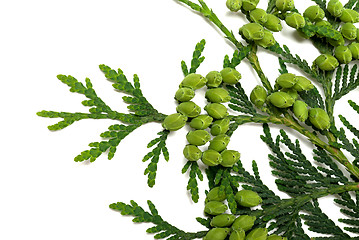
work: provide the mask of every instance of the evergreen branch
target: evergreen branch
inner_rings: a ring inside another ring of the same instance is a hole
[[[358,140],[359,138],[359,130],[349,123],[349,122],[344,116],[340,115],[339,114],[339,118],[346,128],[352,132],[357,138]]]
[[[157,166],[161,152],[167,162],[169,158],[168,150],[166,146],[166,141],[170,131],[166,130],[162,130],[164,131],[159,132],[160,137],[157,138],[149,142],[149,143],[146,148],[150,148],[157,144],[157,146],[150,152],[145,155],[143,159],[143,162],[150,160],[150,162],[147,168],[145,169],[144,174],[149,176],[148,177],[148,181],[147,182],[149,187],[153,187],[155,184],[156,175],[157,171]]]
[[[344,8],[352,9],[354,6],[354,5],[358,3],[358,0],[349,0],[344,6]]]
[[[237,50],[234,51],[232,59],[230,61],[228,55],[225,56],[223,67],[225,68],[228,67],[234,68],[239,65],[244,58],[246,58],[250,51],[250,47],[246,46],[248,47],[242,47],[241,49]]]
[[[288,73],[287,66],[286,68],[285,62],[282,58],[278,57],[279,62],[280,66],[279,73],[282,74]]]
[[[269,0],[268,3],[268,5],[266,11],[268,13],[272,13],[274,10],[276,6],[276,0]]]
[[[343,70],[343,68],[338,66],[335,79],[334,90],[333,98],[334,100],[338,100],[343,96],[345,95],[359,86],[359,76],[358,67],[357,65],[353,65],[353,66],[350,70],[350,75],[349,72],[349,67],[346,63]],[[348,78],[349,75],[349,80]]]
[[[309,25],[305,25],[305,27],[301,28],[301,31],[307,36],[313,36],[313,34],[317,34],[320,36],[327,38],[327,39],[338,40],[342,37],[341,36],[340,32],[334,29],[330,26],[325,26]]]
[[[54,131],[63,129],[77,121],[84,119],[108,119],[119,120],[127,123],[139,120],[133,116],[129,114],[125,114],[114,111],[99,98],[94,90],[90,79],[86,78],[86,83],[85,85],[80,82],[72,76],[58,75],[57,78],[62,82],[70,87],[70,92],[78,93],[83,95],[89,99],[82,102],[83,106],[91,107],[88,114],[84,113],[71,113],[65,112],[45,111],[41,111],[37,113],[38,116],[50,118],[63,118],[63,120],[53,125],[48,126],[49,130],[53,130]]]
[[[257,114],[253,116],[241,115],[233,116],[231,121],[235,121],[238,125],[251,122],[256,123],[268,123],[279,124],[284,125],[293,129],[305,136],[314,144],[324,149],[336,160],[344,166],[345,166],[348,171],[359,179],[359,168],[352,164],[347,158],[341,150],[337,148],[339,146],[334,146],[327,143],[322,140],[314,133],[309,131],[305,128],[300,125],[292,118],[288,116],[284,117],[276,116],[268,116]],[[336,129],[330,129],[333,134],[335,135],[333,131]]]
[[[186,76],[191,73],[196,73],[196,71],[202,62],[204,61],[205,57],[201,55],[204,49],[206,43],[204,39],[201,40],[201,41],[196,44],[195,48],[191,62],[191,67],[189,71],[188,72],[188,68],[185,62],[183,61],[181,61],[181,67],[184,75]]]
[[[303,91],[299,92],[299,94],[303,101],[307,103],[311,108],[320,108],[324,109],[325,108],[323,99],[318,90],[315,86],[314,88],[308,91]]]
[[[282,56],[283,60],[287,63],[293,64],[297,66],[306,73],[310,76],[316,79],[320,82],[322,81],[319,77],[317,73],[313,71],[309,65],[308,64],[306,60],[303,60],[296,54],[294,57],[291,53],[289,49],[286,45],[285,46],[284,44],[282,49],[278,43],[276,43],[276,44],[268,48],[267,49]]]
[[[228,106],[234,110],[244,113],[245,113],[253,115],[257,113],[257,112],[253,105],[248,98],[248,97],[245,92],[240,83],[237,83],[237,84],[233,86],[229,85],[226,86],[228,90],[231,97],[230,104]]]
[[[138,76],[134,74],[133,83],[129,82],[121,69],[116,72],[116,71],[105,65],[100,65],[100,69],[105,75],[107,79],[113,82],[113,87],[117,90],[131,96],[124,96],[123,99],[125,102],[129,104],[128,109],[134,112],[134,115],[140,117],[140,121],[144,123],[150,121],[162,121],[166,115],[161,114],[155,109],[153,107],[147,100],[143,95],[141,90]]]
[[[327,174],[325,178],[330,178],[337,179],[338,183],[344,183],[342,184],[349,182],[348,178],[344,176],[343,172],[338,168],[338,166],[332,159],[323,149],[318,147],[317,149],[313,149],[314,156],[313,159],[317,162],[325,165],[329,168],[324,168],[324,166],[319,166],[316,168],[324,174]]]
[[[358,203],[359,197],[359,193],[355,191],[355,201],[353,200],[351,195],[349,193],[345,192],[346,193],[339,194],[340,198],[334,199],[334,201],[342,207],[340,210],[343,214],[347,216],[346,218],[340,218],[339,221],[346,224],[352,226],[350,227],[344,227],[344,229],[350,232],[357,233],[359,233],[359,201]]]
[[[216,172],[216,175],[214,181],[214,185],[212,185],[212,187],[219,186],[220,190],[220,192],[224,192],[225,193],[229,208],[232,213],[235,213],[237,210],[237,204],[235,200],[235,195],[238,191],[239,183],[243,179],[241,177],[234,175],[231,174],[231,169],[229,168],[223,167],[217,168],[219,167],[210,167],[211,170]]]
[[[147,201],[150,211],[151,212],[147,212],[134,201],[131,201],[131,203],[127,204],[120,202],[114,203],[109,206],[112,209],[120,212],[123,215],[132,216],[135,218],[131,221],[138,223],[153,223],[155,226],[147,229],[147,233],[155,234],[154,237],[156,239],[165,239],[172,240],[176,239],[187,240],[202,238],[206,235],[207,231],[203,231],[195,233],[191,233],[185,232],[175,227],[162,219],[163,218],[159,215],[155,206],[151,201]]]
[[[199,167],[197,162],[193,161],[188,161],[183,168],[182,171],[183,175],[185,173],[190,169],[189,174],[189,178],[187,186],[187,190],[189,190],[191,195],[192,200],[197,203],[199,199],[199,189],[198,187],[197,176],[200,181],[203,181],[203,175]]]
[[[304,209],[304,210],[309,213],[305,214],[302,214],[301,217],[305,222],[306,225],[309,226],[309,230],[315,232],[323,234],[327,234],[336,239],[350,239],[350,236],[348,234],[344,233],[342,229],[335,224],[326,214],[322,212],[319,206],[319,204],[316,198],[312,200],[313,204],[307,204]]]
[[[355,143],[356,143],[355,139],[354,139],[352,144],[349,139],[346,136],[345,132],[343,128],[340,128],[340,130],[338,130],[334,127],[332,126],[330,130],[334,135],[334,136],[343,143],[338,146],[348,151],[352,156],[356,158],[355,164],[359,159],[359,148],[357,148]],[[357,175],[356,177],[358,178]]]
[[[119,144],[124,138],[140,126],[141,125],[122,125],[116,124],[109,127],[109,131],[103,132],[100,136],[103,138],[110,139],[105,141],[97,142],[93,142],[89,144],[90,150],[86,150],[77,155],[74,160],[77,162],[81,162],[86,160],[90,160],[90,162],[93,162],[105,152],[108,151],[108,159],[110,160],[113,158]]]

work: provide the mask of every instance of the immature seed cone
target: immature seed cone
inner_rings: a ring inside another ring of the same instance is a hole
[[[263,202],[262,201],[261,197],[255,192],[250,190],[241,190],[237,192],[235,196],[235,199],[240,206],[247,207],[253,207],[258,205]]]
[[[306,78],[302,76],[296,76],[297,83],[296,81],[295,85],[292,88],[295,90],[299,92],[302,91],[306,91],[310,90],[314,88],[314,86],[309,79]]]
[[[260,46],[264,48],[267,48],[273,46],[276,42],[276,40],[275,40],[273,35],[271,31],[264,29],[264,37],[260,40],[255,40],[255,43]]]
[[[330,126],[330,119],[326,111],[320,108],[311,108],[309,111],[309,119],[312,124],[317,128],[321,130],[324,130],[329,128]]]
[[[308,117],[309,112],[308,107],[308,106],[305,102],[298,100],[293,104],[293,112],[296,117],[302,122],[305,122]]]
[[[240,229],[232,231],[230,235],[229,240],[245,240],[245,231],[243,229]]]
[[[340,31],[343,37],[349,40],[355,40],[357,37],[357,29],[353,23],[348,22],[348,23],[343,24]]]
[[[347,23],[345,22],[355,23],[359,22],[359,13],[357,11],[350,9],[344,8],[341,17],[340,15],[340,19],[341,21]]]
[[[204,236],[203,240],[225,240],[227,236],[230,232],[230,229],[228,228],[214,228],[210,230],[209,230],[205,237]]]
[[[214,227],[221,227],[219,228],[226,227],[230,227],[236,218],[233,214],[220,214],[222,215],[218,215],[213,218],[212,219],[210,223],[211,226]]]
[[[241,9],[242,5],[242,0],[227,0],[226,3],[227,8],[231,11],[233,12],[237,12]]]
[[[276,80],[276,83],[283,88],[290,88],[294,86],[297,82],[298,80],[294,74],[290,73],[283,73],[285,74],[281,74]]]
[[[317,5],[314,5],[309,7],[304,11],[303,16],[309,19],[310,21],[315,22],[319,21],[323,19],[325,15],[324,11]]]
[[[299,29],[304,27],[306,23],[304,17],[298,13],[294,13],[296,12],[292,13],[291,13],[286,16],[285,21],[287,24],[289,26],[296,29]]]
[[[170,131],[175,131],[180,129],[186,124],[187,118],[187,117],[179,113],[175,113],[175,114],[168,115],[164,120],[162,124],[162,127]]]
[[[222,160],[222,162],[220,164],[225,167],[233,167],[235,163],[237,163],[240,157],[240,153],[238,151],[232,150],[225,150],[221,152]]]
[[[242,9],[246,11],[250,11],[254,10],[257,6],[259,2],[259,0],[243,0],[242,5]]]
[[[350,62],[351,62],[352,58],[352,54],[350,50],[347,46],[339,46],[335,48],[335,56],[340,63],[346,64]]]
[[[340,17],[342,14],[344,8],[343,7],[342,3],[338,0],[330,0],[328,3],[327,9],[330,14],[335,17]]]
[[[183,151],[183,153],[185,157],[188,161],[196,161],[200,159],[202,155],[202,152],[197,146],[193,145],[186,145]]]
[[[194,89],[194,90],[202,88],[206,84],[207,80],[207,79],[200,75],[201,74],[190,73],[183,79],[179,87],[185,87]]]
[[[355,59],[359,59],[359,43],[355,42],[352,42],[348,47],[352,54],[352,57]]]
[[[246,240],[266,240],[267,238],[268,230],[265,228],[258,228],[254,229],[247,235]]]
[[[298,93],[295,89],[291,88],[283,88],[279,91],[282,92],[284,92],[288,94],[295,100],[297,100],[298,96]]]
[[[204,212],[211,215],[219,215],[224,213],[228,208],[224,203],[216,201],[210,201],[205,204]]]
[[[295,100],[287,93],[283,92],[273,92],[268,98],[269,101],[275,106],[279,108],[285,108],[289,107],[293,105]]]
[[[334,57],[328,54],[322,54],[314,60],[314,64],[318,66],[319,68],[320,69],[324,71],[331,71],[335,69],[335,68],[339,66],[339,64],[338,60]]]
[[[276,8],[281,11],[286,12],[284,11],[289,11],[294,9],[294,1],[292,0],[276,0]]]
[[[222,158],[220,153],[214,150],[210,149],[204,151],[201,159],[204,164],[208,166],[215,166],[219,165],[222,161]]]
[[[328,21],[324,20],[320,20],[316,22],[315,21],[315,26],[319,26],[317,27],[322,26],[328,26],[332,28],[331,22],[330,24]]]
[[[206,144],[211,138],[210,134],[207,131],[203,130],[197,130],[193,131],[189,131],[186,136],[187,141],[191,144],[196,146],[200,146]]]
[[[189,124],[190,126],[191,127],[198,130],[203,130],[209,127],[213,121],[213,118],[207,115],[200,115],[195,118],[192,119]]]
[[[205,96],[208,101],[214,103],[223,103],[228,102],[231,98],[228,91],[226,89],[222,88],[213,88],[207,90]]]
[[[244,215],[240,215],[242,216],[237,217],[233,223],[231,228],[233,229],[231,230],[235,230],[244,229],[242,230],[247,231],[250,230],[254,225],[254,221],[255,223],[256,217],[254,216]]]
[[[281,22],[279,18],[272,14],[267,14],[267,21],[268,22],[264,23],[264,27],[265,27],[269,30],[274,32],[278,32],[282,30],[282,27]]]
[[[222,76],[220,72],[216,71],[212,71],[210,72],[206,75],[207,83],[206,82],[207,87],[210,87],[215,88],[219,86],[222,82]]]
[[[215,119],[220,119],[224,118],[228,116],[227,108],[223,105],[220,103],[209,103],[211,104],[207,104],[204,109],[207,111],[208,115],[209,115]]]
[[[275,234],[269,236],[268,235],[267,240],[287,240],[287,238],[286,237],[282,237]]]
[[[246,39],[250,41],[259,40],[261,40],[264,36],[264,30],[262,26],[260,24],[256,23],[248,23],[244,25],[239,29],[239,33]]]
[[[331,38],[327,39],[328,43],[330,43],[332,46],[337,47],[335,46],[340,46],[345,44],[345,40],[343,36],[341,34],[338,40],[330,39]],[[336,31],[335,29],[334,31]]]
[[[261,108],[264,104],[266,100],[267,96],[267,92],[266,92],[265,88],[259,85],[257,85],[252,91],[250,95],[250,100],[253,104],[259,108]]]
[[[219,134],[224,134],[228,131],[230,122],[229,118],[225,118],[223,119],[214,121],[211,127],[210,133],[214,136],[221,135]]]
[[[176,109],[177,111],[178,112],[188,117],[192,118],[196,117],[200,114],[201,110],[201,108],[193,102],[191,101],[186,101],[188,102],[183,102],[178,105]]]
[[[208,201],[217,201],[221,202],[225,200],[226,198],[226,196],[225,191],[220,192],[220,187],[215,187],[213,188],[207,193],[206,198]]]
[[[222,79],[224,83],[231,84],[235,84],[241,79],[241,75],[236,69],[227,67],[227,68],[222,69],[220,73],[221,73]]]
[[[227,146],[230,141],[230,137],[229,136],[224,134],[221,134],[213,138],[210,142],[208,149],[210,149],[214,150],[218,152],[221,152],[226,149]],[[222,163],[223,161],[223,155],[222,157]]]
[[[180,102],[185,102],[191,100],[195,95],[195,93],[193,89],[184,87],[185,88],[180,88],[176,91],[175,95],[175,99]]]
[[[250,19],[254,22],[258,23],[262,25],[267,22],[267,14],[265,10],[258,8],[255,9],[250,12]]]

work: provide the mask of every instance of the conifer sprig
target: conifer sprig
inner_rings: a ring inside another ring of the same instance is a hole
[[[111,109],[97,94],[94,89],[90,79],[86,78],[85,85],[72,76],[58,75],[59,80],[70,87],[70,92],[80,93],[89,99],[82,102],[83,106],[90,107],[89,113],[75,113],[48,111],[42,111],[37,113],[38,116],[52,118],[63,118],[63,120],[55,124],[48,127],[51,130],[60,130],[72,124],[77,121],[84,119],[109,119],[122,122],[124,124],[115,124],[110,126],[107,131],[103,132],[100,136],[107,140],[89,143],[90,149],[82,152],[74,158],[75,161],[80,162],[87,160],[94,161],[104,153],[108,151],[108,160],[112,159],[120,142],[129,134],[142,125],[149,122],[162,121],[166,115],[160,113],[156,110],[152,106],[143,95],[141,90],[138,76],[134,74],[133,83],[128,81],[122,70],[119,69],[118,72],[105,65],[100,65],[100,68],[108,79],[113,82],[113,88],[126,94],[122,99],[126,102],[131,113],[120,113]]]
[[[198,43],[196,44],[195,49],[193,53],[193,57],[192,57],[190,70],[189,71],[187,65],[183,59],[181,62],[181,66],[184,76],[186,76],[191,73],[196,73],[196,71],[200,65],[205,59],[205,57],[200,55],[202,55],[206,43],[204,39],[203,39]]]
[[[119,211],[123,215],[132,216],[135,218],[131,221],[138,223],[152,223],[156,226],[151,227],[147,229],[147,233],[155,234],[154,237],[156,239],[164,239],[173,240],[177,239],[188,240],[200,238],[204,237],[208,231],[201,231],[196,233],[192,233],[186,232],[175,227],[162,219],[157,210],[155,206],[151,201],[147,201],[150,212],[146,211],[141,207],[134,201],[131,201],[131,203],[127,204],[120,202],[114,203],[110,205],[110,208],[114,210]]]
[[[201,181],[203,181],[203,176],[202,172],[197,163],[197,162],[188,161],[184,166],[182,169],[182,173],[184,174],[185,173],[189,170],[189,178],[187,186],[187,190],[189,190],[191,195],[192,200],[197,203],[199,199],[199,190],[198,185],[197,178]]]
[[[149,143],[146,148],[150,148],[156,145],[157,145],[154,149],[145,155],[142,161],[145,162],[149,160],[150,160],[150,162],[145,170],[144,174],[149,176],[148,177],[148,181],[147,182],[149,187],[153,187],[155,185],[155,181],[157,172],[157,166],[161,154],[163,155],[165,160],[169,162],[169,155],[168,150],[166,146],[166,141],[170,131],[166,130],[161,131],[157,134],[161,137],[156,138],[149,142]]]

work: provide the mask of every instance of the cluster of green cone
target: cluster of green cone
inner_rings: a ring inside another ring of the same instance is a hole
[[[229,10],[236,12],[242,9],[243,11],[248,12],[251,22],[242,26],[239,30],[239,32],[242,36],[244,38],[249,41],[254,41],[258,45],[264,48],[266,48],[274,45],[276,42],[273,36],[272,32],[277,32],[283,29],[279,18],[272,14],[267,14],[265,10],[256,7],[260,0],[227,0],[226,4]]]
[[[203,239],[204,240],[225,240],[229,235],[229,240],[285,240],[287,239],[276,235],[272,235],[268,236],[268,230],[265,228],[254,228],[256,217],[248,215],[241,215],[237,216],[225,213],[228,208],[224,201],[226,198],[225,192],[220,190],[220,187],[216,187],[207,193],[204,212],[211,217],[211,223],[210,221],[211,228]],[[238,205],[242,207],[249,208],[257,206],[262,203],[262,199],[256,192],[249,190],[241,190],[236,193],[235,198]]]
[[[329,129],[330,123],[330,119],[327,113],[323,109],[319,108],[308,108],[308,105],[303,101],[299,100],[298,92],[310,90],[314,87],[310,80],[302,76],[297,76],[291,73],[284,73],[279,76],[276,80],[276,91],[272,93],[268,96],[267,92],[263,87],[259,85],[255,87],[252,91],[250,95],[250,99],[253,104],[259,108],[262,108],[264,105],[269,103],[273,105],[278,108],[290,108],[298,120],[303,122],[308,119],[315,127],[321,130]]]
[[[194,130],[189,131],[186,137],[188,142],[183,151],[185,158],[189,161],[197,161],[200,159],[205,165],[210,166],[221,165],[225,167],[231,167],[240,159],[240,153],[234,150],[230,150],[226,149],[231,137],[225,134],[229,128],[230,121],[228,117],[228,109],[223,103],[228,102],[231,98],[227,90],[224,88],[225,84],[236,84],[242,76],[237,70],[230,68],[224,68],[221,72],[215,71],[211,71],[204,77],[199,74],[192,73],[186,76],[181,83],[174,97],[179,103],[176,109],[177,113],[167,116],[162,124],[164,128],[171,131],[175,131],[183,127],[188,122],[190,127]],[[201,108],[191,100],[195,95],[195,90],[199,89],[206,86],[207,88],[205,96],[208,102],[204,109],[208,114],[201,114]],[[208,149],[202,152],[199,146],[203,146],[209,142]]]
[[[273,14],[266,13],[266,11],[256,7],[260,0],[227,0],[226,4],[229,10],[235,12],[241,10],[249,14],[251,22],[242,26],[239,31],[243,38],[249,41],[253,41],[258,45],[266,48],[274,45],[276,41],[273,36],[272,32],[277,32],[282,30],[281,19],[285,21],[287,25],[295,29],[305,38],[317,37],[325,39],[331,45],[335,47],[334,54],[322,54],[315,59],[313,63],[313,68],[318,68],[324,71],[332,71],[341,64],[346,64],[350,62],[354,59],[359,59],[359,31],[353,23],[359,22],[359,13],[354,10],[345,8],[339,0],[330,0],[327,5],[327,10],[333,18],[340,19],[342,23],[339,31],[333,28],[331,23],[325,20],[325,12],[317,5],[309,6],[302,15],[296,10],[293,0],[277,0],[275,4],[275,10]],[[326,34],[329,30],[332,34],[332,38],[326,38],[326,36],[313,30],[308,30],[308,26],[328,27]]]

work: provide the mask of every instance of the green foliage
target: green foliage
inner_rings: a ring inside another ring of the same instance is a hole
[[[276,4],[276,0],[269,0],[268,3],[267,9],[266,12],[268,13],[272,13],[274,10],[276,5],[274,4]]]
[[[250,51],[250,47],[246,46],[248,47],[242,47],[241,49],[237,50],[234,51],[232,59],[230,60],[228,55],[226,55],[224,60],[223,67],[224,68],[229,67],[234,68],[239,65],[244,58],[246,58]]]
[[[196,44],[195,49],[193,53],[193,57],[191,61],[191,67],[189,71],[188,72],[188,68],[185,62],[186,61],[181,61],[181,66],[184,76],[186,76],[190,73],[196,73],[196,71],[202,62],[204,61],[205,57],[201,55],[204,49],[206,43],[204,39],[203,39],[198,43]]]
[[[182,171],[183,175],[185,173],[190,169],[189,174],[189,178],[187,186],[187,190],[189,190],[191,195],[191,197],[194,202],[198,202],[199,198],[199,192],[197,178],[201,181],[203,181],[203,175],[200,168],[199,167],[197,162],[189,161],[183,166]]]
[[[37,113],[38,116],[52,118],[63,118],[63,120],[55,124],[48,127],[51,130],[60,130],[72,124],[77,121],[84,119],[105,119],[118,120],[124,123],[112,125],[107,130],[99,135],[106,140],[98,142],[93,142],[89,143],[90,149],[82,152],[73,159],[77,162],[81,162],[87,160],[94,161],[104,153],[108,151],[108,160],[112,159],[120,142],[128,135],[143,124],[153,121],[160,121],[164,119],[165,115],[158,113],[143,95],[141,90],[138,76],[134,74],[133,83],[129,82],[120,68],[117,72],[105,65],[100,65],[100,68],[108,79],[113,82],[113,88],[128,95],[122,98],[128,105],[128,109],[134,113],[127,114],[118,112],[111,109],[96,93],[90,80],[86,78],[85,85],[80,82],[72,76],[58,75],[59,80],[70,87],[70,92],[82,94],[89,99],[82,102],[83,106],[90,107],[89,113],[75,113],[48,111],[42,111]]]
[[[316,87],[314,87],[314,88],[308,91],[303,91],[299,92],[299,94],[303,101],[307,103],[311,108],[320,108],[324,109],[324,102],[321,95]]]
[[[238,83],[234,86],[228,85],[227,88],[231,97],[230,103],[228,106],[232,109],[239,112],[252,115],[256,114],[256,110],[253,105],[248,98],[248,97],[245,92],[240,83]]]
[[[231,174],[231,170],[230,168],[220,167],[210,167],[207,171],[207,173],[210,172],[214,175],[213,182],[209,185],[213,187],[218,186],[219,186],[220,192],[225,192],[229,208],[232,213],[236,213],[237,209],[237,204],[235,200],[235,195],[238,191],[239,183],[240,182],[242,178],[238,176],[234,175]]]
[[[108,159],[110,160],[113,158],[119,144],[124,138],[140,126],[141,125],[122,125],[116,124],[109,127],[109,131],[103,132],[100,136],[108,140],[103,141],[99,142],[93,142],[88,145],[92,148],[90,150],[86,150],[82,152],[77,156],[73,159],[77,162],[81,162],[86,160],[90,160],[90,162],[93,162],[105,152],[108,151]]]
[[[342,97],[347,94],[351,91],[355,89],[359,86],[359,78],[358,67],[356,64],[351,67],[351,69],[350,69],[348,64],[347,63],[344,67],[340,66],[337,68],[336,73],[334,87],[333,99],[338,100]]]
[[[311,204],[306,204],[304,210],[309,213],[305,214],[302,214],[301,217],[305,222],[306,225],[309,226],[309,230],[315,232],[323,234],[328,234],[331,236],[330,239],[350,239],[349,235],[343,232],[343,230],[339,227],[324,213],[322,211],[317,200],[313,200]],[[317,238],[315,239],[319,239],[321,238]]]
[[[149,143],[146,148],[151,148],[157,144],[157,146],[151,151],[145,155],[142,161],[145,162],[149,160],[150,160],[150,162],[148,166],[145,170],[144,174],[149,176],[148,177],[148,181],[147,182],[149,187],[153,187],[155,185],[155,181],[157,170],[157,166],[161,152],[167,162],[169,159],[169,155],[168,150],[166,146],[166,141],[170,131],[164,130],[158,133],[161,137],[156,138],[149,142]]]
[[[278,57],[280,58],[278,58],[280,66],[279,73],[282,74],[288,73],[288,72],[285,62],[282,58]]]
[[[114,203],[109,206],[112,209],[118,211],[123,215],[129,216],[133,216],[134,218],[132,221],[136,223],[153,223],[155,226],[147,229],[147,233],[155,234],[154,237],[156,239],[162,239],[175,240],[177,239],[188,240],[205,237],[206,231],[203,231],[195,233],[191,233],[185,232],[173,226],[167,222],[163,220],[161,216],[159,215],[157,210],[155,206],[151,201],[147,201],[150,212],[146,211],[141,207],[134,201],[131,201],[131,204],[127,204],[120,202]]]
[[[358,4],[358,0],[350,0],[343,6],[346,8],[353,9],[354,5],[356,4],[357,5]]]

